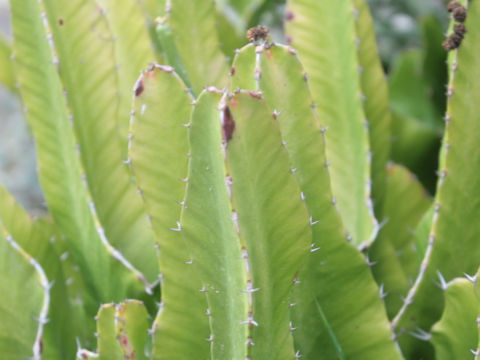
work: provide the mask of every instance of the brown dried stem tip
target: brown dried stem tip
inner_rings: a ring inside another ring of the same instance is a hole
[[[460,6],[453,9],[452,14],[455,21],[462,23],[466,20],[467,13],[467,9],[465,7],[461,6]]]
[[[258,26],[248,29],[246,36],[249,41],[257,43],[258,42],[266,42],[269,34],[269,28],[266,26]]]
[[[463,36],[456,33],[453,33],[444,41],[442,45],[445,49],[446,51],[450,51],[458,48],[462,42]]]
[[[462,6],[459,2],[455,1],[450,1],[447,6],[448,13],[449,12],[453,12],[454,9],[458,7],[462,7]]]
[[[462,37],[462,39],[467,32],[467,30],[464,24],[456,24],[458,25],[454,25],[454,30],[455,34],[456,34]]]

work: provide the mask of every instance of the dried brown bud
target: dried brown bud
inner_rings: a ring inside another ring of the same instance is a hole
[[[454,33],[450,35],[450,38],[454,44],[455,44],[457,48],[459,47],[463,39],[463,36]]]
[[[455,7],[457,8],[453,9],[452,13],[454,20],[462,23],[466,20],[467,12],[466,8],[462,6],[458,7]]]
[[[268,37],[269,33],[269,28],[266,26],[259,26],[248,29],[246,36],[249,41],[251,42],[266,41]]]
[[[464,24],[456,24],[458,25],[454,25],[454,30],[455,34],[456,34],[462,37],[462,39],[467,32],[467,30]]]
[[[447,51],[450,51],[455,49],[456,48],[454,43],[452,42],[450,38],[447,38],[442,44],[443,48]]]
[[[462,7],[462,6],[459,2],[455,1],[450,1],[447,6],[448,13],[449,12],[453,12],[454,9],[458,7]]]
[[[453,33],[444,41],[442,45],[445,49],[445,50],[450,51],[458,48],[461,44],[463,37],[464,36],[454,33]]]

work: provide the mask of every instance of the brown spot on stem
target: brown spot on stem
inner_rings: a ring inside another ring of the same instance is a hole
[[[222,123],[223,128],[223,132],[225,141],[228,143],[231,139],[233,135],[235,128],[235,122],[230,111],[229,107],[225,107],[223,111],[223,125]]]
[[[134,93],[135,91],[135,96],[137,97],[141,95],[143,93],[144,89],[143,81],[141,80],[139,80],[136,85],[135,88]]]
[[[236,68],[233,66],[232,66],[230,74],[232,76],[234,76],[236,72]]]
[[[252,97],[258,99],[262,99],[262,97],[261,93],[253,91],[248,91],[248,94]]]
[[[285,18],[287,21],[291,21],[295,18],[295,14],[291,11],[289,11],[291,10],[287,11]]]
[[[231,98],[230,103],[230,107],[235,108],[238,104],[238,100],[236,96],[235,96]],[[236,94],[240,93],[239,92],[239,90],[237,90],[233,93]]]
[[[64,21],[61,17],[58,21],[59,25],[62,26],[64,25]]]
[[[155,68],[151,69],[153,70],[150,70],[146,73],[147,77],[151,79],[156,77],[157,75],[157,71],[156,73]]]
[[[128,338],[126,336],[122,336],[121,341],[123,346],[127,346],[129,342],[128,343]]]

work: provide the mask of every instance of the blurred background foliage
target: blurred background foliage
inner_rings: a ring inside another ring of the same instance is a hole
[[[441,46],[448,21],[444,0],[368,0],[374,17],[380,56],[390,83],[391,106],[394,118],[392,133],[392,160],[405,165],[413,171],[433,196],[435,189],[436,173],[441,135],[443,131],[443,115],[445,111],[445,86],[447,82],[446,53]],[[21,106],[16,96],[0,85],[0,183],[6,186],[30,212],[37,213],[44,211],[45,207],[37,177],[33,144],[26,125],[22,118]],[[271,28],[272,38],[278,42],[285,42],[282,29],[284,16],[285,0],[264,0],[259,7],[245,8],[240,1],[217,0],[219,36],[225,53],[232,54],[235,49],[245,44],[244,29],[259,24],[265,24]],[[0,0],[0,35],[10,39],[8,0]]]

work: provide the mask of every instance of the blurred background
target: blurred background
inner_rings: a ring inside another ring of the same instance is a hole
[[[447,73],[445,65],[446,54],[441,46],[448,21],[444,0],[368,0],[373,14],[382,64],[389,79],[391,104],[394,121],[392,132],[392,159],[409,167],[421,181],[432,196],[435,188],[438,152],[443,126],[443,115],[445,111],[445,86],[447,79]],[[44,211],[45,206],[36,172],[34,145],[22,116],[21,105],[16,95],[0,85],[0,183],[8,188],[25,208],[35,215]],[[250,14],[246,25],[266,24],[271,28],[274,41],[284,42],[282,29],[285,0],[265,0],[262,5]],[[11,42],[8,4],[8,0],[0,0],[0,36]],[[227,20],[235,27],[237,19],[231,9],[224,6],[229,0],[216,0],[221,9],[218,14],[219,24]],[[224,47],[233,46],[241,46],[247,42],[239,35],[236,41],[224,39]]]

